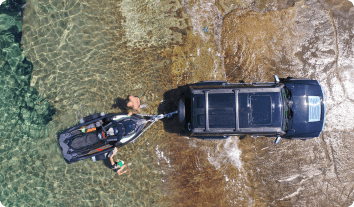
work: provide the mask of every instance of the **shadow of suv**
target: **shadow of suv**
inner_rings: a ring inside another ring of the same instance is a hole
[[[232,84],[221,81],[200,82],[189,86],[180,99],[178,108],[179,112],[179,120],[189,133],[189,136],[204,139],[225,139],[233,135],[243,136],[248,134],[255,136],[277,137],[275,143],[279,142],[280,138],[295,139],[311,139],[320,135],[323,129],[325,122],[325,114],[324,93],[318,81],[309,79],[298,79],[289,77],[285,79],[280,79],[275,75],[275,82],[261,83],[240,83]]]

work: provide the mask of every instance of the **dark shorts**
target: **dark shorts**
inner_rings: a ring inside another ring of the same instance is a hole
[[[116,163],[112,166],[111,165],[111,169],[115,172],[117,172],[120,168],[121,167],[115,168],[119,165]]]

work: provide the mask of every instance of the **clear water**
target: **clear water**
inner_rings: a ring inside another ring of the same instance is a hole
[[[19,15],[19,9],[25,3],[14,5],[12,14],[5,6],[0,15],[1,62],[0,79],[1,106],[0,111],[0,202],[7,207],[12,206],[288,206],[292,205],[311,206],[347,206],[353,203],[352,170],[354,164],[352,158],[353,109],[353,49],[354,34],[352,16],[354,12],[352,4],[327,1],[321,3],[314,1],[301,2],[283,1],[178,1],[78,0],[64,1],[32,0],[26,2],[25,11]],[[175,100],[178,93],[172,90],[179,86],[204,80],[251,81],[272,81],[273,74],[283,77],[307,77],[319,80],[325,91],[328,111],[325,130],[320,137],[306,142],[283,140],[276,146],[270,138],[247,138],[243,140],[233,137],[223,141],[207,141],[180,136],[174,130],[174,120],[160,121],[135,142],[120,148],[117,157],[131,163],[131,173],[120,176],[106,167],[102,161],[85,160],[67,165],[63,159],[56,138],[58,131],[77,124],[83,116],[99,112],[112,113],[120,112],[119,100],[131,94],[141,97],[148,106],[142,113],[151,114],[175,109]],[[22,29],[22,37],[17,35]]]

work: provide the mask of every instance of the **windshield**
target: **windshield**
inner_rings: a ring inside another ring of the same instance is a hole
[[[289,121],[289,112],[288,114],[289,109],[287,96],[287,92],[285,88],[283,88],[282,91],[282,97],[284,109],[283,125],[282,128],[284,130],[288,129],[287,128],[288,123]]]
[[[293,115],[292,106],[292,96],[291,91],[284,87],[282,90],[282,94],[284,109],[284,113],[283,126],[283,130],[287,130],[289,122],[289,119],[291,119]]]

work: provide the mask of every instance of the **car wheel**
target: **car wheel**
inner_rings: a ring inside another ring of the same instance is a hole
[[[185,104],[184,99],[181,99],[179,100],[178,113],[180,123],[184,122],[185,120]]]

